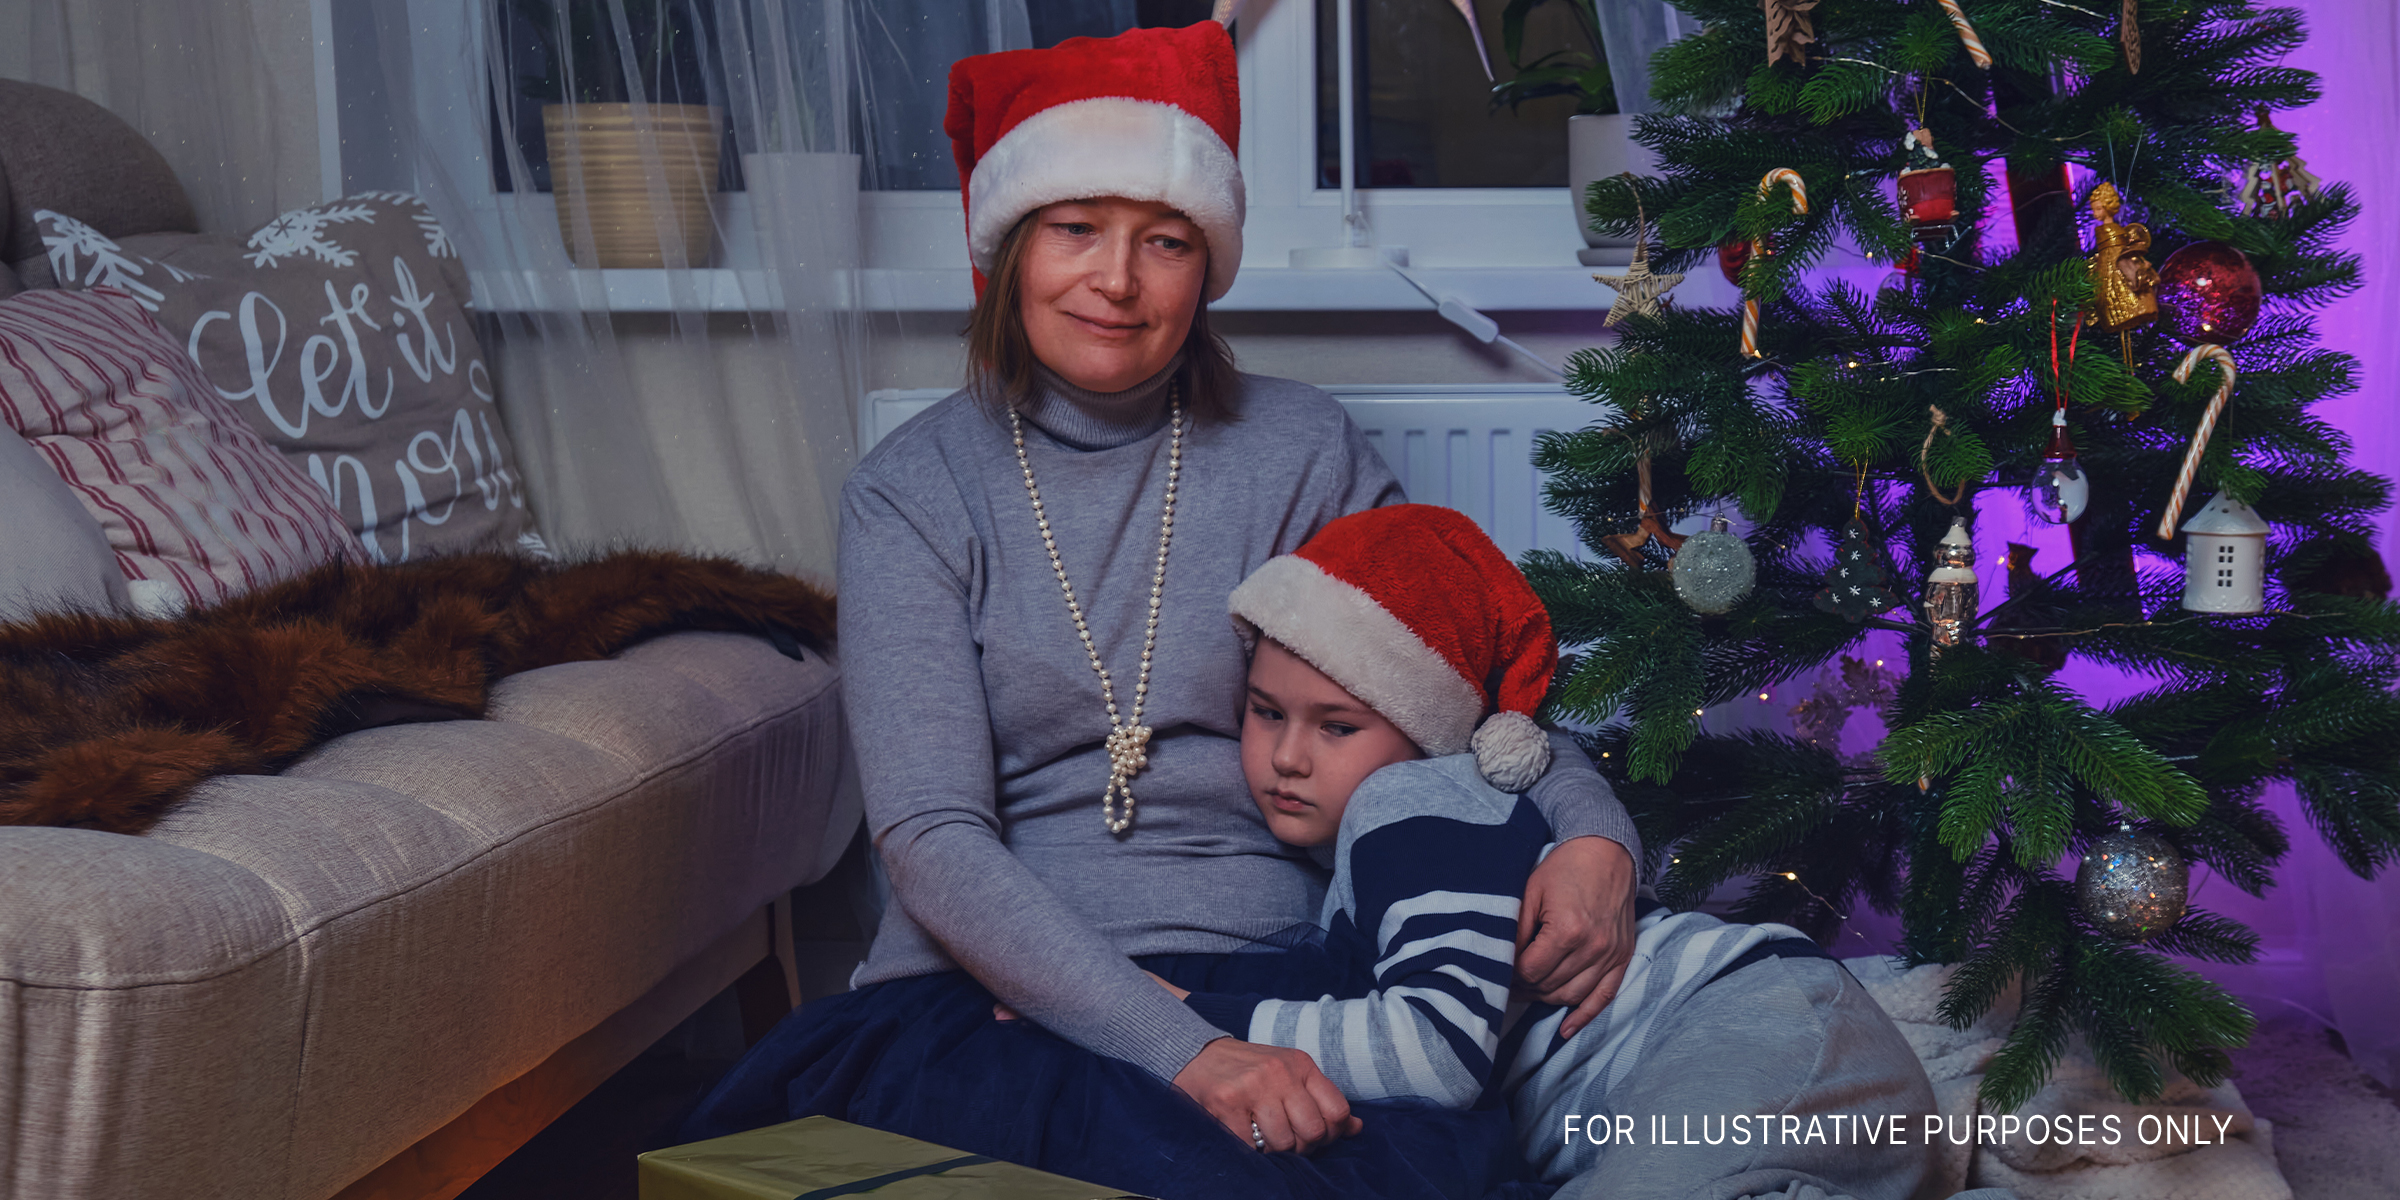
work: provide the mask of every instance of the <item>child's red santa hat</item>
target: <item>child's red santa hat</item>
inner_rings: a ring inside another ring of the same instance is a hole
[[[1180,210],[1204,231],[1210,252],[1206,299],[1217,300],[1230,288],[1241,261],[1245,194],[1237,157],[1240,105],[1234,46],[1227,29],[1213,20],[1178,29],[1135,29],[1106,39],[1072,38],[1051,48],[988,54],[962,59],[952,67],[945,131],[951,139],[965,195],[968,241],[979,297],[1004,237],[1021,217],[1054,202],[1112,196],[1162,203]]]
[[[1532,719],[1550,684],[1559,657],[1546,610],[1521,573],[1470,519],[1446,507],[1406,504],[1368,510],[1335,519],[1295,553],[1267,561],[1232,592],[1229,607],[1244,635],[1264,634],[1299,656],[1388,719],[1430,756],[1474,751],[1483,775],[1502,791],[1523,792],[1539,779],[1551,761],[1547,737]]]

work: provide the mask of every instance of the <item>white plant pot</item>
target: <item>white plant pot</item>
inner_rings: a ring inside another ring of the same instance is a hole
[[[844,306],[862,250],[859,193],[860,158],[859,154],[778,152],[743,155],[742,166],[762,255],[781,274],[787,308]]]
[[[1568,124],[1568,156],[1573,219],[1587,249],[1608,252],[1631,247],[1630,238],[1606,237],[1591,231],[1585,218],[1584,200],[1592,183],[1629,171],[1640,176],[1655,173],[1655,160],[1647,148],[1632,140],[1633,116],[1621,114],[1572,115]],[[1605,253],[1598,255],[1580,255],[1590,266],[1616,260],[1619,256]]]

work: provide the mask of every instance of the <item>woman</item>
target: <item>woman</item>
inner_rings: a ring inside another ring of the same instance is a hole
[[[1505,1128],[1395,1108],[1356,1113],[1304,1055],[1226,1037],[1141,974],[1204,990],[1242,990],[1245,957],[1231,952],[1315,917],[1324,877],[1303,853],[1274,841],[1247,800],[1237,757],[1244,659],[1224,604],[1234,583],[1340,514],[1401,499],[1396,481],[1334,401],[1312,387],[1237,374],[1204,316],[1239,268],[1241,200],[1232,42],[1208,23],[966,60],[953,72],[949,130],[958,148],[980,296],[969,334],[974,383],[896,431],[863,461],[845,488],[841,564],[845,694],[873,831],[896,897],[851,993],[811,1005],[774,1032],[712,1096],[687,1132],[705,1135],[821,1112],[1130,1189],[1181,1194],[1439,1195],[1514,1171]],[[1631,946],[1632,830],[1589,763],[1560,738],[1560,760],[1533,793],[1565,840],[1530,888],[1519,972],[1547,999],[1580,1004],[1578,1027],[1604,1004]],[[1026,1020],[994,1021],[995,997]],[[1315,1160],[1257,1150],[1325,1149]]]

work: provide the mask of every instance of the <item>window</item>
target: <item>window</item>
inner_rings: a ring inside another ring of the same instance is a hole
[[[491,89],[491,171],[495,192],[516,191],[512,160],[523,163],[522,175],[536,192],[552,192],[548,146],[543,123],[543,106],[567,102],[620,103],[636,98],[662,104],[722,104],[727,90],[720,64],[710,49],[723,34],[710,0],[664,0],[618,6],[572,0],[498,0],[492,15],[496,68],[510,73],[509,86]],[[717,184],[719,191],[743,190],[739,153],[730,123],[724,129]],[[622,11],[624,28],[614,27],[613,12]]]
[[[1493,104],[1494,85],[1485,75],[1486,60],[1502,80],[1512,78],[1499,36],[1506,0],[1481,0],[1475,5],[1488,59],[1479,57],[1473,32],[1455,9],[1439,0],[1353,0],[1355,150],[1357,185],[1372,188],[1425,188],[1564,187],[1568,183],[1566,124],[1579,105],[1574,94],[1542,95],[1511,106]],[[1337,0],[1314,0],[1317,187],[1337,189],[1340,185]],[[1589,41],[1572,2],[1539,4],[1525,13],[1522,61],[1594,62]],[[1603,104],[1614,111],[1613,94]]]
[[[659,0],[687,7],[707,36],[745,42],[749,54],[714,56],[729,79],[698,78],[704,95],[731,97],[732,126],[776,149],[826,149],[830,131],[849,130],[862,157],[862,295],[871,307],[963,310],[971,296],[959,238],[963,219],[950,147],[941,130],[950,64],[970,53],[1205,19],[1210,0]],[[1463,23],[1444,0],[1355,0],[1369,15],[1415,3],[1424,19],[1369,38],[1363,212],[1378,245],[1407,247],[1412,267],[1479,273],[1448,285],[1482,308],[1603,306],[1608,296],[1573,265],[1581,240],[1566,189],[1558,184],[1567,99],[1494,112]],[[1252,0],[1237,30],[1245,116],[1240,149],[1249,198],[1244,281],[1229,302],[1264,308],[1401,308],[1424,302],[1396,276],[1375,280],[1288,271],[1292,250],[1345,244],[1342,199],[1321,155],[1319,0]],[[416,127],[450,181],[490,181],[466,219],[532,229],[556,222],[548,197],[510,194],[493,160],[523,154],[533,186],[539,103],[496,105],[486,71],[538,71],[539,49],[520,45],[488,17],[529,0],[406,0],[405,80],[416,97],[475,97],[473,104],[418,103]],[[328,157],[328,174],[356,187],[418,187],[408,151],[372,137],[373,113],[353,108],[385,102],[380,62],[353,69],[346,36],[320,38],[321,69],[340,96],[342,147]],[[746,192],[732,190],[720,200],[721,268],[758,269]],[[805,87],[798,130],[743,120],[741,103],[777,88]],[[332,32],[364,21],[365,0],[330,0]],[[1478,0],[1496,59],[1502,0]],[[739,188],[740,154],[728,144],[720,183]],[[1527,57],[1566,29],[1533,23]],[[1534,15],[1561,18],[1566,6],[1553,0]],[[1422,81],[1437,99],[1411,99]],[[503,81],[513,104],[524,89]]]
[[[1407,165],[1407,181],[1378,187],[1370,170],[1361,174],[1365,207],[1379,243],[1409,247],[1414,266],[1572,269],[1581,240],[1564,185],[1565,121],[1574,104],[1565,98],[1528,103],[1520,114],[1494,112],[1463,21],[1444,0],[1358,0],[1359,10],[1420,8],[1426,18],[1406,27],[1435,35],[1420,50],[1370,59],[1368,90],[1379,63],[1390,88],[1416,89],[1430,71],[1443,90],[1438,100],[1367,116],[1384,134],[1366,139],[1368,150]],[[1237,29],[1244,112],[1241,154],[1248,190],[1245,277],[1286,267],[1293,249],[1339,245],[1345,239],[1338,179],[1327,180],[1319,135],[1333,125],[1314,116],[1331,95],[1320,88],[1319,0],[1251,0]],[[888,74],[868,81],[883,133],[873,152],[884,162],[900,161],[902,138],[925,168],[912,179],[879,167],[865,199],[869,266],[906,271],[952,270],[959,266],[958,229],[963,220],[940,120],[950,62],[986,47],[906,47],[906,24],[886,17],[887,30],[860,32],[916,71],[911,100],[895,102],[900,80]],[[1182,25],[1206,18],[1207,0],[1022,0],[1027,20],[1024,44],[1052,44],[1059,35],[1110,33],[1137,25]],[[1553,3],[1533,12],[1526,53],[1567,38],[1565,5]],[[880,13],[939,3],[944,9],[1005,7],[1020,0],[873,0]],[[1497,37],[1504,0],[1482,0],[1480,11],[1499,69]],[[1601,303],[1607,294],[1579,276],[1574,281]],[[1393,150],[1414,136],[1420,151]],[[1478,162],[1479,142],[1495,148]]]
[[[1109,37],[1132,28],[1184,27],[1210,17],[1210,0],[982,0],[963,4],[958,0],[866,0],[855,19],[862,85],[875,116],[872,127],[859,129],[859,144],[867,151],[863,186],[870,191],[957,191],[960,185],[949,140],[942,131],[950,68],[959,58],[995,50],[1026,47],[1046,48],[1073,37]]]

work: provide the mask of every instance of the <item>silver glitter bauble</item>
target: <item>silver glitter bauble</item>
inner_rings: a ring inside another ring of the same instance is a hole
[[[2173,925],[2185,912],[2190,866],[2169,841],[2149,832],[2121,829],[2098,838],[2083,857],[2076,879],[2076,899],[2085,918],[2103,931],[2129,941],[2144,941]]]
[[[1705,614],[1720,614],[1730,610],[1752,591],[1755,581],[1755,562],[1751,550],[1741,538],[1729,532],[1730,524],[1724,517],[1713,518],[1710,530],[1688,536],[1669,563],[1669,574],[1677,594],[1688,607]]]

